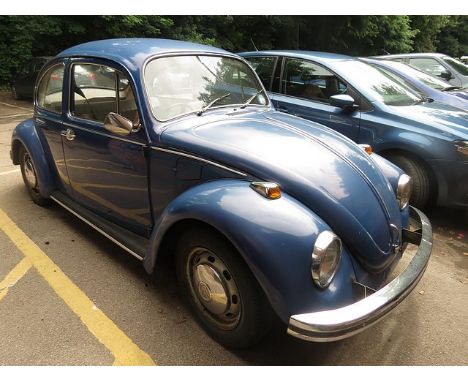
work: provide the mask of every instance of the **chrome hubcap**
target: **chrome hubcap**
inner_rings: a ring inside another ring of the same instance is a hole
[[[241,303],[239,293],[236,285],[231,275],[224,262],[212,252],[202,248],[195,248],[189,255],[186,269],[189,277],[191,293],[195,301],[205,316],[214,324],[219,328],[226,330],[232,329],[238,324],[241,313]]]
[[[28,153],[24,153],[24,172],[25,178],[29,186],[33,189],[35,189],[37,185],[37,181],[34,166],[32,161]]]

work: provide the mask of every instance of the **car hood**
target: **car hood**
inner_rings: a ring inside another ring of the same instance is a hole
[[[437,134],[441,134],[450,140],[463,139],[468,139],[468,113],[462,109],[438,102],[434,101],[421,104],[408,106],[397,106],[389,107],[392,118],[397,119],[409,125],[421,127],[427,132],[432,131]]]
[[[392,262],[394,254],[393,247],[399,239],[398,233],[401,229],[401,216],[393,190],[371,157],[349,139],[324,126],[282,113],[267,111],[220,113],[214,111],[200,117],[182,119],[169,125],[161,135],[161,144],[203,157],[245,172],[256,178],[277,182],[283,191],[291,195],[312,210],[326,222],[368,270],[379,271]]]
[[[460,98],[461,98],[465,100],[468,100],[468,89],[466,88],[464,89],[459,89],[451,91],[449,91],[446,93]]]

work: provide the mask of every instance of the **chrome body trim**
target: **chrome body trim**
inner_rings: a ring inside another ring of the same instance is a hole
[[[166,152],[172,154],[183,156],[188,158],[204,162],[209,164],[223,169],[237,174],[242,176],[246,178],[247,174],[240,171],[223,165],[204,158],[178,151],[172,149],[168,149],[164,148],[151,146],[151,150]]]
[[[143,261],[143,257],[142,257],[121,243],[116,239],[101,229],[99,228],[89,221],[72,209],[65,204],[58,200],[58,199],[51,195],[50,198],[56,202],[58,204],[70,212],[81,220],[86,223],[94,229],[110,240],[129,253],[136,258],[141,261]]]
[[[62,123],[67,127],[70,127],[76,129],[103,136],[109,138],[118,140],[126,142],[145,147],[148,144],[144,143],[135,141],[117,136],[109,134],[99,131],[83,127],[79,125],[78,125],[67,121]]]
[[[338,309],[293,315],[290,317],[287,332],[294,336],[305,340],[319,342],[330,342],[346,338],[358,333],[379,321],[409,295],[423,275],[429,260],[432,248],[432,228],[428,219],[422,212],[410,206],[412,217],[417,219],[421,228],[408,234],[403,231],[403,240],[418,245],[419,248],[407,267],[393,280],[375,293],[355,303]]]

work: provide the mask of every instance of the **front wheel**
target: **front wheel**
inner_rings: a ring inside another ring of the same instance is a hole
[[[39,186],[36,173],[35,167],[32,158],[29,153],[22,145],[19,150],[19,154],[20,166],[23,179],[24,183],[31,198],[33,202],[41,206],[45,206],[49,203],[49,199],[42,197],[39,191]]]
[[[272,322],[273,312],[260,287],[247,266],[239,255],[225,239],[210,230],[196,229],[187,232],[179,237],[176,255],[177,276],[182,292],[188,301],[197,319],[210,336],[224,346],[230,348],[245,348],[258,342],[268,331]]]

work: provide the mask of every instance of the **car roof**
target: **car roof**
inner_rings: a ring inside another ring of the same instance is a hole
[[[206,45],[176,40],[148,38],[126,38],[124,39],[112,39],[93,41],[74,46],[63,51],[56,56],[59,57],[94,57],[108,59],[115,61],[125,66],[131,65],[135,67],[139,67],[150,57],[168,53],[197,52],[225,54],[231,54],[224,50]]]
[[[325,52],[314,51],[296,50],[266,50],[262,51],[257,51],[243,52],[238,55],[245,56],[258,56],[267,55],[284,56],[297,58],[308,59],[313,59],[317,62],[322,63],[329,63],[334,61],[353,60],[356,58],[349,56],[340,54]]]
[[[415,57],[422,57],[420,58],[429,57],[446,57],[447,55],[440,53],[407,53],[403,54],[394,54],[377,56],[373,56],[372,58],[383,59],[400,58]]]

